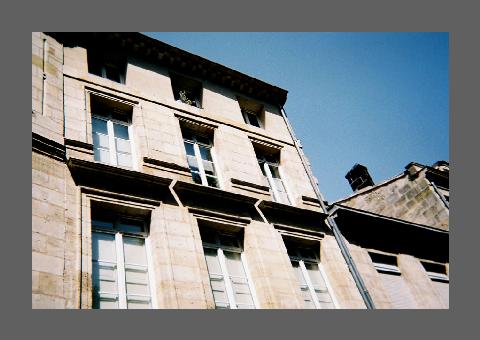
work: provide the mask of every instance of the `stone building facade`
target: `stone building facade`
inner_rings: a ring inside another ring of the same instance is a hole
[[[376,308],[431,308],[438,309],[449,308],[449,164],[443,160],[431,166],[427,166],[412,162],[406,166],[404,172],[377,185],[373,183],[366,168],[357,164],[346,176],[355,191],[351,196],[336,202],[330,206],[330,214],[346,240],[353,259],[357,266]]]
[[[226,308],[367,308],[357,283],[333,233],[326,221],[328,214],[312,183],[308,167],[283,111],[287,91],[137,33],[32,33],[32,308],[190,308],[203,309]]]

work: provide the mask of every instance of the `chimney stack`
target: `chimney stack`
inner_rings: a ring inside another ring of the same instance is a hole
[[[360,189],[370,186],[374,185],[373,181],[369,174],[368,169],[363,165],[356,163],[352,168],[346,175],[345,177],[348,181],[354,192]]]

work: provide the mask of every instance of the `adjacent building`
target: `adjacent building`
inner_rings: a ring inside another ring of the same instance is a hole
[[[355,193],[336,202],[330,206],[330,214],[346,240],[352,256],[359,270],[376,308],[412,309],[417,308],[449,308],[449,164],[443,160],[431,166],[410,162],[400,174],[375,186],[365,166],[357,164],[345,175]]]

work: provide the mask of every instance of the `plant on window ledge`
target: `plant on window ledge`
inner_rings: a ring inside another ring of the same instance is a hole
[[[180,90],[179,93],[180,100],[184,103],[189,105],[196,106],[196,104],[195,100],[192,100],[188,98],[191,96],[191,93],[185,90]]]

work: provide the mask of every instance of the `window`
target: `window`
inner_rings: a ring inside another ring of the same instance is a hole
[[[144,221],[120,217],[115,218],[97,217],[92,216],[92,275],[93,297],[93,308],[108,309],[145,309],[152,308],[152,304],[148,263],[145,245],[145,225]]]
[[[384,287],[387,293],[393,309],[413,309],[417,308],[415,300],[397,265],[397,260],[396,256],[377,253],[369,252],[371,258],[374,266],[381,278]]]
[[[437,294],[448,309],[449,306],[449,278],[447,274],[446,267],[444,264],[428,262],[421,261],[423,266],[426,271]]]
[[[275,153],[266,153],[259,150],[255,149],[256,156],[263,175],[267,178],[272,196],[275,202],[277,202],[290,205],[291,203],[283,181],[280,175],[279,168],[279,160],[280,156],[279,152]]]
[[[219,183],[211,151],[213,144],[209,135],[196,132],[187,128],[183,128],[182,133],[187,157],[187,161],[191,171],[192,177],[195,183],[213,187],[219,187]]]
[[[125,104],[118,104],[96,96],[91,96],[92,122],[92,134],[94,149],[94,160],[104,163],[126,168],[133,168],[133,163],[131,139],[131,123],[130,125],[132,107]]]
[[[252,111],[246,109],[242,109],[242,112],[245,122],[250,125],[255,126],[260,128],[261,127],[259,121],[259,119],[256,113]]]
[[[116,53],[102,52],[97,50],[87,49],[88,66],[89,72],[96,75],[116,82],[124,84],[125,82],[126,58],[120,53]]]
[[[263,105],[259,104],[255,102],[241,97],[237,97],[244,120],[246,124],[261,128],[263,127],[263,122],[264,110]]]
[[[306,309],[335,309],[335,304],[334,303],[319,265],[319,257],[316,251],[312,248],[303,247],[287,243],[287,248],[293,269],[298,280]]]
[[[202,86],[200,82],[193,79],[181,76],[177,74],[170,74],[172,88],[175,100],[194,107],[201,108],[201,98]]]
[[[252,289],[245,267],[245,262],[240,243],[237,235],[219,232],[201,230],[205,257],[210,279],[210,282],[215,303],[216,309],[254,309],[255,305],[252,293]]]

